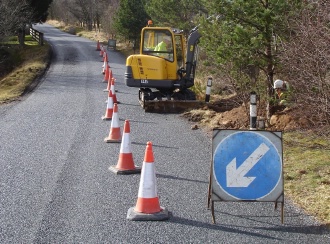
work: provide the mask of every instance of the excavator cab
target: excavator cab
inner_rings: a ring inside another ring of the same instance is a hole
[[[132,73],[131,80],[127,76],[126,83],[127,85],[133,87],[144,87],[166,89],[176,89],[173,82],[178,79],[178,69],[184,65],[184,38],[182,33],[174,32],[171,28],[151,27],[144,27],[141,34],[140,54],[136,55],[131,55],[126,62],[126,66],[130,68],[126,74]]]
[[[184,50],[184,38],[181,32],[177,30],[170,30],[162,28],[153,29],[149,28],[145,28],[142,32],[143,34],[143,47],[141,44],[141,49],[140,53],[147,55],[151,55],[161,57],[168,61],[173,63],[180,67],[182,67],[184,63],[184,55],[183,57]]]
[[[139,102],[146,111],[153,111],[155,107],[164,107],[163,111],[167,113],[167,104],[172,108],[176,105],[183,101],[185,103],[196,100],[195,94],[188,88],[194,85],[194,67],[194,60],[187,61],[186,56],[187,55],[186,48],[187,44],[182,31],[166,27],[148,27],[143,28],[141,34],[140,50],[139,54],[132,55],[127,58],[126,63],[125,82],[128,87],[139,87]],[[194,48],[191,45],[188,53],[194,53]],[[189,74],[186,73],[188,63],[189,65]],[[188,56],[193,58],[193,54]]]

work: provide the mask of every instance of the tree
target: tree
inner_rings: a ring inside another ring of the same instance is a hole
[[[38,22],[45,22],[47,19],[48,15],[48,11],[49,7],[52,2],[52,0],[29,0],[30,6],[32,9],[33,13],[31,22],[37,23]]]
[[[287,41],[280,41],[281,54],[280,56],[281,72],[283,75],[283,79],[287,79],[294,89],[295,103],[303,109],[296,109],[297,113],[301,112],[302,117],[307,114],[310,119],[316,126],[330,125],[330,51],[329,47],[330,39],[330,5],[329,1],[322,1],[305,1],[305,6],[298,13],[296,17],[290,20],[290,35]]]
[[[101,17],[101,23],[103,31],[106,33],[108,37],[114,39],[115,37],[116,32],[114,26],[114,17],[119,7],[119,3],[113,2],[111,5],[110,3],[106,9],[105,7],[105,10],[102,16]]]
[[[54,0],[50,6],[50,11],[49,9],[50,14],[50,18],[55,20],[62,21],[66,24],[64,25],[68,25],[72,23],[76,20],[70,11],[70,0],[56,0],[55,2]]]
[[[104,1],[88,0],[73,0],[68,3],[69,12],[77,19],[82,26],[86,26],[89,31],[91,31],[93,27],[94,26],[100,27],[99,26],[100,22],[100,18],[103,13],[102,10],[105,6],[105,5]]]
[[[19,42],[21,46],[24,46],[25,35],[25,31],[26,25],[34,23],[42,22],[46,21],[48,14],[48,9],[52,1],[53,0],[26,0],[26,2],[29,7],[25,10],[23,12],[19,13],[19,17],[20,15],[22,21],[17,25],[18,36]]]
[[[146,26],[148,19],[150,19],[144,8],[145,1],[141,0],[121,0],[120,3],[119,8],[116,14],[114,26],[117,32],[134,43],[134,51],[138,42],[142,28]]]
[[[204,21],[201,30],[203,37],[201,41],[207,52],[208,56],[214,59],[218,67],[228,74],[236,87],[236,90],[257,89],[261,87],[267,91],[266,95],[271,96],[273,91],[272,87],[273,81],[278,65],[278,56],[277,39],[287,39],[288,34],[287,19],[298,9],[300,1],[276,0],[234,0],[230,1],[226,0],[212,1],[207,5],[210,12],[214,17]],[[259,70],[262,71],[264,84],[258,84],[257,79],[259,74]]]
[[[94,15],[94,5],[92,1],[93,0],[74,0],[69,6],[70,11],[75,18],[83,25],[84,24],[86,24],[88,30],[92,30],[92,27]]]
[[[12,35],[16,34],[18,28],[17,27],[24,23],[28,22],[31,17],[31,11],[32,11],[27,1],[25,0],[2,0],[0,3],[0,11],[1,15],[0,22],[0,39],[10,35]]]
[[[187,33],[196,25],[194,22],[195,16],[200,14],[205,11],[203,6],[200,0],[179,0],[175,1],[171,0],[164,0],[160,2],[159,0],[150,0],[146,6],[147,13],[149,14],[154,23],[158,23],[164,26],[174,27],[183,30]]]

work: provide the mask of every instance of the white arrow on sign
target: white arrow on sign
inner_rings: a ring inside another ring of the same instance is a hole
[[[245,177],[245,176],[262,157],[266,154],[269,149],[269,147],[263,143],[237,168],[236,163],[236,158],[235,158],[227,165],[226,169],[227,183],[227,187],[248,187],[256,177]]]

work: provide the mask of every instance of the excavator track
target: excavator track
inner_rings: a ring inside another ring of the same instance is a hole
[[[204,102],[195,99],[195,94],[191,91],[187,89],[183,92],[178,93],[174,93],[171,97],[167,96],[163,97],[159,96],[159,92],[153,92],[149,89],[140,89],[139,94],[139,101],[141,105],[145,112],[154,113],[180,113],[185,111],[185,110],[197,108],[203,106]]]
[[[183,112],[188,109],[192,109],[201,107],[203,103],[200,101],[140,101],[141,106],[142,106],[145,111],[145,112],[154,113],[179,113]]]

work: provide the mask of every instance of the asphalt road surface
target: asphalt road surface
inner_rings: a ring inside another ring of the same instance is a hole
[[[135,206],[139,189],[140,175],[116,175],[108,170],[109,166],[116,165],[119,157],[120,143],[108,144],[103,141],[109,132],[111,122],[100,119],[105,113],[108,94],[102,90],[106,88],[106,83],[102,83],[103,78],[101,58],[96,50],[96,43],[87,39],[64,33],[48,25],[36,25],[37,30],[44,32],[46,40],[51,44],[54,54],[50,67],[37,88],[20,101],[0,107],[0,243],[321,243],[330,243],[330,233],[312,218],[306,215],[286,199],[284,210],[284,224],[282,224],[280,210],[274,210],[274,203],[249,202],[215,202],[216,224],[212,224],[211,212],[207,207],[207,199],[212,139],[204,130],[191,130],[189,122],[178,115],[144,113],[137,100],[137,89],[126,87],[124,83],[125,59],[119,52],[108,50],[110,67],[116,79],[117,98],[120,103],[118,109],[119,122],[122,128],[125,120],[129,120],[131,128],[130,137],[135,165],[142,166],[147,141],[152,141],[157,181],[156,184],[160,205],[168,209],[171,217],[165,221],[131,221],[126,219],[128,209]]]

